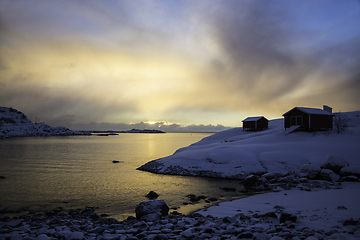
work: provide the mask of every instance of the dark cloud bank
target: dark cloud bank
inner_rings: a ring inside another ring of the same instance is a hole
[[[305,30],[297,26],[289,11],[278,1],[267,2],[261,1],[228,1],[209,13],[205,18],[210,19],[209,28],[216,43],[221,53],[218,58],[212,61],[213,70],[215,77],[212,83],[220,89],[224,89],[231,95],[237,95],[247,96],[251,108],[255,108],[260,104],[269,106],[270,111],[277,110],[271,103],[276,103],[279,108],[287,109],[289,104],[306,105],[311,106],[315,103],[322,104],[329,104],[337,108],[358,109],[360,101],[359,75],[360,63],[360,31],[357,31],[352,39],[344,39],[340,41],[329,39],[314,41],[312,39],[320,38],[321,33]],[[306,84],[308,91],[297,97],[294,93]],[[246,104],[238,104],[236,105],[246,108]],[[284,101],[283,97],[287,97],[288,101]],[[221,78],[221,82],[217,79]]]

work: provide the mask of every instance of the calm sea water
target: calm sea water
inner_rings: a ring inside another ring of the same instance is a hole
[[[134,213],[135,206],[140,202],[148,200],[145,196],[151,189],[160,195],[158,199],[163,199],[171,207],[177,207],[179,212],[186,214],[207,205],[203,202],[196,204],[183,205],[184,202],[189,202],[187,195],[192,194],[218,198],[224,200],[228,200],[241,194],[237,191],[243,189],[237,180],[223,180],[207,178],[178,176],[161,175],[135,170],[140,166],[149,161],[173,154],[179,148],[187,146],[211,134],[207,133],[177,133],[155,134],[123,134],[112,136],[84,136],[50,137],[17,138],[0,141],[0,175],[6,178],[0,180],[0,212],[14,212],[18,214],[32,212],[43,212],[62,206],[65,210],[94,206],[97,214],[106,214],[119,220],[123,220]],[[226,192],[220,187],[231,187],[236,188],[237,192]],[[113,159],[120,162],[114,164]]]

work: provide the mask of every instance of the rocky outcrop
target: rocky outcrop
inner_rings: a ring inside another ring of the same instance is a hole
[[[340,176],[332,171],[333,170],[327,169],[323,169],[321,170],[319,175],[321,179],[329,181],[339,181],[340,177]]]
[[[58,136],[81,135],[91,135],[90,132],[77,131],[73,131],[65,127],[52,127],[44,123],[33,123],[21,112],[15,109],[11,108],[4,107],[0,107],[0,139],[15,137],[21,137],[44,136]]]

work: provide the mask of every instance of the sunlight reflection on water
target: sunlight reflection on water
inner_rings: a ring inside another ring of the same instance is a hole
[[[236,180],[224,180],[194,177],[159,175],[135,170],[136,168],[151,160],[167,156],[173,154],[178,148],[187,146],[209,135],[209,133],[168,133],[164,134],[121,134],[114,136],[103,137],[97,136],[84,136],[33,138],[21,138],[5,140],[0,143],[0,176],[5,176],[5,179],[0,179],[0,210],[12,210],[23,208],[25,213],[31,211],[45,211],[60,207],[66,209],[90,206],[98,207],[97,214],[107,214],[112,217],[122,220],[133,214],[135,207],[139,202],[149,200],[144,196],[151,190],[155,191],[161,195],[158,199],[164,199],[170,207],[178,207],[183,206],[180,210],[184,213],[195,209],[191,207],[184,207],[183,202],[190,202],[185,195],[192,194],[227,199],[237,196],[240,192],[232,193],[222,191],[220,187],[234,187],[238,190],[243,188]],[[203,205],[194,205],[197,209]],[[114,159],[120,163],[113,163]]]

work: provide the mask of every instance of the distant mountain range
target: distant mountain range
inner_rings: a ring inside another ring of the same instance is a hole
[[[143,130],[139,129],[135,129],[135,128],[130,130],[124,131],[116,131],[112,130],[102,131],[92,131],[92,133],[100,133],[104,135],[116,135],[118,133],[166,133],[160,130],[155,130],[145,129]]]

